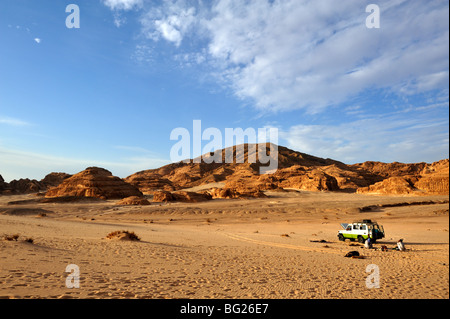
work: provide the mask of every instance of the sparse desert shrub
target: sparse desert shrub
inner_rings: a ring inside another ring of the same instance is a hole
[[[18,240],[20,236],[19,234],[14,234],[12,235],[5,235],[3,236],[3,240],[8,241],[18,241]],[[28,237],[22,240],[25,242],[33,244],[32,243],[35,241],[31,238]]]
[[[289,234],[282,234],[281,237],[290,237]]]
[[[19,234],[14,234],[12,235],[4,235],[3,239],[7,241],[17,241],[20,236]]]
[[[120,230],[122,231],[115,231],[110,233],[105,237],[108,239],[126,240],[135,241],[140,241],[140,238],[133,232],[126,231]]]

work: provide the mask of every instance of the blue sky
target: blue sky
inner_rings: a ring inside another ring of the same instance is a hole
[[[1,0],[0,8],[0,173],[7,181],[24,177],[40,179],[54,171],[75,173],[89,166],[102,166],[121,178],[141,170],[159,167],[170,162],[171,131],[179,126],[192,130],[193,120],[202,120],[202,128],[214,127],[224,132],[225,128],[253,128],[274,127],[279,130],[279,144],[308,154],[335,159],[349,164],[371,160],[387,162],[433,162],[448,157],[449,135],[449,42],[448,1],[374,1],[348,0],[342,1],[270,0],[166,0],[76,0],[66,1],[44,0]],[[66,28],[66,6],[72,2],[80,7],[80,29]],[[366,6],[372,2],[380,7],[380,29],[366,28]]]

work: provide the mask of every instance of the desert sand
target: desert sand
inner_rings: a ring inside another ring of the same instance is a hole
[[[249,199],[219,199],[198,203],[154,203],[144,206],[117,206],[117,200],[86,201],[73,203],[39,203],[31,201],[10,205],[11,201],[37,199],[35,195],[0,196],[0,298],[116,298],[261,299],[347,299],[351,298],[378,299],[407,299],[412,298],[434,299],[449,298],[449,237],[448,196],[388,196],[332,192],[289,191],[266,191],[267,198]],[[359,242],[339,242],[336,235],[342,224],[362,219],[374,219],[384,226],[387,237],[374,244],[375,249],[365,249]],[[80,272],[80,288],[66,288],[66,267],[70,264],[78,265]],[[371,289],[366,286],[366,267],[371,264],[378,265],[380,273],[380,287]],[[120,230],[135,232],[141,241],[120,241],[106,238],[108,234]],[[407,252],[377,250],[382,244],[393,249],[400,238],[404,239]],[[357,249],[364,259],[344,258],[345,253]],[[361,208],[374,205],[399,203],[366,210]],[[4,239],[15,234],[20,236],[14,240]]]

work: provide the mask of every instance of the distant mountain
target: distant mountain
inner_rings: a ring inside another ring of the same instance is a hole
[[[449,194],[449,159],[430,164],[424,163],[405,164],[399,163],[366,162],[360,164],[348,165],[332,159],[325,159],[294,151],[282,146],[278,146],[278,170],[272,174],[260,174],[260,168],[265,165],[248,161],[255,158],[256,147],[245,144],[224,149],[215,153],[218,158],[222,158],[222,163],[204,163],[215,154],[206,154],[202,157],[185,162],[170,164],[157,169],[142,171],[127,177],[125,181],[137,187],[144,193],[152,193],[156,190],[172,191],[215,183],[225,183],[225,188],[245,192],[285,188],[293,188],[312,191],[338,191],[363,193],[398,194]],[[269,143],[265,147],[269,154]],[[234,162],[230,163],[230,158],[234,158]]]
[[[35,193],[44,191],[51,187],[57,186],[65,179],[71,176],[71,175],[64,173],[49,173],[45,178],[40,181],[34,180],[36,179],[31,180],[27,178],[24,179],[14,180],[8,183],[4,182],[3,178],[0,175],[0,194],[11,194],[9,195],[22,194]]]

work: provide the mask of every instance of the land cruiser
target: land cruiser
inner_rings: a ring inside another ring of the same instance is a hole
[[[376,221],[368,220],[361,221],[356,221],[350,224],[342,223],[341,225],[343,229],[338,231],[338,237],[340,241],[344,241],[349,238],[352,241],[357,240],[361,243],[364,243],[370,235],[373,242],[377,240],[385,237],[385,234],[383,226],[378,224]]]

